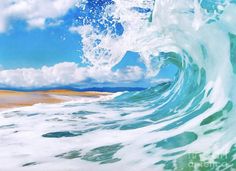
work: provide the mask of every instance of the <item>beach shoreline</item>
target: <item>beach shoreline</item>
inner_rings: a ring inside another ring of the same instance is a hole
[[[0,111],[14,108],[30,106],[41,103],[49,104],[53,104],[66,102],[81,97],[88,97],[88,98],[104,96],[112,94],[113,93],[103,92],[90,91],[82,92],[69,90],[61,89],[54,89],[56,90],[36,91],[25,92],[21,91],[4,90],[0,90]]]

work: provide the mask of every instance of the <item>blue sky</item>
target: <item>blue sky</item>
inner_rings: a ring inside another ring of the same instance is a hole
[[[71,62],[81,62],[80,56],[82,55],[82,50],[80,44],[81,37],[78,35],[69,33],[67,30],[63,29],[63,26],[46,29],[43,30],[39,29],[28,30],[23,27],[19,27],[19,22],[14,25],[14,29],[13,29],[6,33],[0,34],[0,62],[2,66],[6,69],[13,69],[17,68],[30,67],[39,68],[44,65],[48,65],[50,66],[60,62],[66,61]]]
[[[11,21],[10,26],[12,28],[0,34],[0,62],[2,66],[7,69],[12,69],[26,67],[30,67],[39,68],[45,65],[54,65],[62,61],[81,63],[82,50],[81,37],[79,34],[70,33],[69,28],[73,24],[77,26],[87,24],[91,24],[94,26],[99,26],[103,31],[105,26],[96,21],[100,19],[104,6],[114,3],[110,0],[97,0],[93,1],[87,1],[85,9],[76,8],[72,6],[64,15],[55,19],[47,18],[46,23],[58,20],[62,21],[61,25],[48,27],[43,29],[37,28],[28,28],[27,24],[25,20],[16,20]]]
[[[112,30],[112,34],[119,36],[124,32],[122,24],[112,18],[107,18],[107,23],[98,22],[101,18],[105,6],[114,3],[110,0],[105,0],[89,1],[76,6],[76,0],[64,0],[69,5],[64,5],[63,0],[58,0],[54,3],[48,0],[43,4],[38,1],[33,1],[34,3],[28,4],[28,1],[20,0],[14,3],[7,0],[0,7],[0,22],[0,80],[0,86],[11,87],[35,87],[65,85],[86,85],[87,87],[97,85],[104,86],[108,85],[123,86],[148,86],[148,82],[145,78],[146,67],[140,59],[139,53],[127,51],[122,60],[117,65],[112,68],[110,76],[104,73],[110,71],[97,69],[95,70],[89,68],[85,69],[88,64],[82,63],[83,51],[82,38],[80,34],[70,31],[71,26],[76,27],[86,25],[90,25],[99,31],[104,33],[107,29]],[[167,66],[159,73],[159,78],[171,78],[177,70],[172,66]],[[140,12],[150,12],[150,9],[146,9],[136,8]],[[55,76],[51,76],[48,72],[52,72]],[[37,11],[34,10],[37,6]]]

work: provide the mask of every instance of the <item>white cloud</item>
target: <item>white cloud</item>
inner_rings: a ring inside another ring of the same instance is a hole
[[[1,85],[17,87],[37,87],[57,85],[79,84],[89,78],[94,80],[99,83],[106,82],[114,82],[112,83],[121,82],[128,82],[135,81],[139,80],[143,78],[143,70],[137,66],[130,66],[123,70],[112,71],[105,69],[99,68],[83,67],[79,67],[76,63],[70,62],[60,63],[55,65],[51,67],[44,66],[40,69],[29,68],[25,68],[13,70],[0,70],[0,83]]]
[[[9,22],[13,19],[21,19],[26,21],[30,28],[31,27],[44,28],[46,19],[54,19],[62,16],[66,14],[70,8],[72,8],[75,4],[76,6],[76,0],[0,0],[0,32],[5,32],[8,28]]]

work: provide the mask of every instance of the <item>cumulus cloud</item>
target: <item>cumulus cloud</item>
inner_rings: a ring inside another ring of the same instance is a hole
[[[24,88],[33,87],[40,87],[57,85],[61,85],[78,84],[87,80],[88,79],[92,79],[99,83],[108,82],[114,82],[112,83],[121,82],[128,82],[137,81],[143,78],[143,71],[140,67],[136,66],[130,66],[122,70],[112,71],[105,69],[99,68],[85,67],[81,67],[77,64],[72,62],[66,62],[60,63],[55,65],[51,67],[44,66],[40,69],[28,68],[24,68],[12,70],[0,70],[0,84],[5,86],[18,87],[26,87]]]
[[[60,17],[66,14],[68,10],[78,3],[78,1],[74,0],[1,0],[0,5],[0,32],[5,32],[8,28],[9,24],[12,19],[20,19],[25,20],[27,24],[31,27],[44,28],[47,19],[52,19]]]

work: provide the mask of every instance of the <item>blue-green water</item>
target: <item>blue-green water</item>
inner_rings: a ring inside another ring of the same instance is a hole
[[[147,78],[152,79],[164,67],[169,64],[174,65],[179,69],[173,80],[165,81],[142,91],[115,93],[111,95],[98,98],[80,98],[74,101],[61,104],[49,105],[41,104],[29,107],[6,111],[2,111],[0,117],[0,157],[2,170],[52,170],[107,171],[105,170],[150,171],[172,170],[179,171],[196,171],[236,170],[236,162],[235,109],[236,95],[234,90],[235,86],[236,62],[236,5],[234,1],[219,0],[215,1],[205,0],[173,0],[141,1],[117,0],[108,12],[114,14],[124,26],[124,34],[119,40],[115,39],[110,51],[116,54],[110,55],[108,60],[92,57],[93,51],[86,51],[85,58],[95,66],[106,65],[113,66],[119,61],[116,55],[130,50],[138,52],[147,68]],[[153,9],[150,13],[138,13],[133,11],[134,6],[149,7]],[[104,49],[109,47],[106,42],[102,44]],[[107,36],[100,37],[101,41],[106,40]]]

